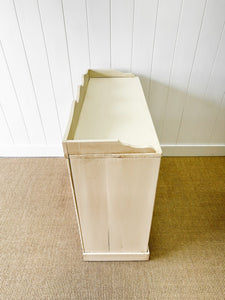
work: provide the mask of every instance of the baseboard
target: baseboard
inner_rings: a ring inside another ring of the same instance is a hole
[[[0,157],[61,157],[63,156],[63,152],[62,145],[58,144],[60,145],[22,145],[2,146],[0,144]]]
[[[63,157],[63,150],[61,144],[57,145],[24,145],[0,146],[0,157]],[[163,156],[225,156],[225,145],[161,145],[162,150],[163,152]]]
[[[161,145],[163,156],[225,156],[225,145]]]
[[[83,257],[84,261],[144,261],[149,260],[150,254],[149,250],[145,252],[123,253],[109,253],[111,252],[105,253],[83,253]]]

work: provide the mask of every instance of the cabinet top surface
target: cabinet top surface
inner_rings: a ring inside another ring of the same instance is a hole
[[[123,143],[136,147],[144,147],[151,146],[160,151],[160,147],[153,123],[151,117],[140,82],[138,77],[131,77],[129,78],[90,78],[88,84],[84,102],[74,136],[73,140],[118,140]]]

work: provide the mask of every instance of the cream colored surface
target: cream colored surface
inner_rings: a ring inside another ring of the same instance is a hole
[[[150,253],[149,250],[145,252],[133,253],[93,253],[84,253],[83,256],[84,261],[136,261],[141,260],[141,261],[145,260],[149,260]]]
[[[78,226],[79,230],[79,234],[81,246],[83,253],[84,251],[84,245],[82,232],[81,227],[80,221],[79,214],[77,206],[76,197],[75,195],[74,182],[73,178],[72,173],[70,162],[70,160],[68,159],[66,159],[67,163],[67,167],[69,175],[70,180],[70,184],[72,192],[74,205],[76,216]]]
[[[156,151],[151,147],[142,147],[144,148],[130,146],[122,143],[118,141],[108,140],[101,141],[99,140],[91,140],[79,141],[73,140],[75,141],[64,141],[63,143],[65,156],[68,157],[68,154],[73,155],[97,155],[108,154],[112,155],[116,154],[129,154],[127,153],[134,154],[151,155],[155,157],[160,157],[162,153],[156,153]]]
[[[76,198],[84,244],[84,252],[121,253],[126,252],[137,253],[147,251],[155,194],[160,158],[132,158],[128,157],[118,158],[96,158],[91,156],[82,158],[70,156],[71,166],[75,186]]]
[[[139,79],[135,75],[112,70],[89,70],[84,77],[83,85],[79,87],[77,102],[73,104],[68,126],[64,137],[63,146],[65,156],[68,160],[69,172],[79,228],[84,260],[145,260],[149,258],[148,245],[155,195],[161,155],[161,150]]]
[[[80,115],[74,138],[76,140],[118,140],[123,143],[136,147],[153,147],[160,152],[160,148],[155,131],[139,79],[138,77],[128,77],[126,78],[90,78],[87,89],[85,100]]]
[[[75,189],[76,199],[76,205],[78,209],[80,224],[81,222],[81,227],[84,245],[84,252],[108,252],[108,228],[107,223],[108,215],[105,189],[106,185],[106,176],[107,176],[105,168],[104,159],[74,159],[70,156],[71,167]]]

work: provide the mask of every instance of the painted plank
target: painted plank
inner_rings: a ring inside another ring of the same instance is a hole
[[[74,0],[62,0],[65,20],[65,25],[68,44],[68,50],[70,62],[70,66],[72,75],[73,89],[76,98],[77,89],[77,85],[82,83],[82,74],[85,74],[90,65],[89,41],[88,34],[86,3],[82,0],[72,1]]]
[[[105,166],[105,159],[81,159],[70,156],[71,168],[73,176],[77,204],[84,246],[84,252],[108,252],[109,243],[108,236],[109,232],[108,223],[107,201],[106,180],[107,172]]]
[[[160,162],[160,158],[110,158],[80,157],[70,156],[78,210],[84,244],[84,252],[109,253],[128,253],[147,252],[148,248],[148,243],[152,217],[156,187]],[[142,187],[140,191],[140,183]]]
[[[211,75],[217,55],[225,20],[225,2],[222,0],[215,1],[209,0],[207,4],[200,37],[192,71],[188,88],[186,104],[184,108],[183,116],[177,141],[179,144],[200,143],[204,144],[209,141],[208,131],[212,129],[208,127],[208,121],[212,125],[212,121],[208,117],[208,111],[211,110],[214,112],[218,99],[207,99],[206,91]]]
[[[64,21],[64,12],[61,0],[39,0],[39,5],[45,43],[49,66],[52,86],[53,86],[55,100],[57,108],[57,112],[62,133],[64,133],[69,115],[69,112],[72,100],[75,98],[74,90],[71,73],[69,57],[68,55],[67,40]]]
[[[29,1],[23,0],[19,1],[15,0],[15,6],[18,17],[18,19],[22,34],[27,56],[37,99],[46,136],[47,142],[49,144],[55,144],[61,140],[61,134],[59,124],[58,115],[53,87],[51,83],[51,75],[48,62],[48,58],[44,40],[42,30],[37,1],[33,0]],[[37,53],[37,48],[38,50],[38,56]]]
[[[66,159],[68,171],[69,179],[70,177],[70,182],[73,198],[74,206],[76,217],[78,227],[79,231],[80,240],[81,244],[82,252],[84,252],[84,245],[83,238],[82,234],[80,221],[78,209],[77,205],[77,201],[75,192],[75,188],[74,184],[73,175],[71,167],[71,163],[70,159]]]
[[[160,140],[161,134],[162,124],[162,120],[164,109],[166,102],[171,73],[171,69],[173,65],[174,54],[176,46],[177,36],[178,30],[182,7],[182,0],[171,0],[168,6],[168,1],[162,0],[159,4],[156,28],[156,32],[155,39],[153,59],[152,63],[151,80],[149,95],[149,101],[150,109],[155,126]]]
[[[224,70],[225,62],[225,32],[224,28],[219,45],[218,50],[208,84],[204,97],[206,103],[213,103],[213,105],[204,105],[202,112],[202,116],[205,121],[201,129],[201,141],[202,143],[205,139],[205,143],[212,143],[212,141],[217,144],[225,144],[225,122],[224,124],[225,116],[225,104],[224,100],[225,96],[225,74]]]
[[[0,42],[0,96],[2,112],[6,115],[8,125],[12,134],[14,141],[19,144],[24,143],[30,144],[28,133],[24,120],[19,101],[9,71],[5,57],[3,48]],[[4,124],[0,131],[3,131],[5,127]]]
[[[147,1],[145,0],[135,1],[134,21],[133,38],[133,47],[132,60],[131,71],[140,77],[140,78],[146,98],[148,96],[148,92],[150,80],[149,79],[151,68],[152,59],[154,44],[155,33],[155,29],[158,7],[158,0],[153,0]]]
[[[108,208],[110,247],[111,252],[143,252],[148,250],[148,243],[154,203],[155,194],[159,168],[160,158],[135,158],[131,159],[127,158],[112,158],[105,161],[107,168],[107,186]]]
[[[224,94],[220,105],[218,108],[217,114],[216,116],[214,126],[213,124],[212,129],[210,139],[210,143],[215,144],[225,144],[225,92]],[[223,155],[225,156],[225,150]]]
[[[0,102],[0,129],[1,127],[0,134],[0,145],[12,145],[14,142],[8,123],[5,113]]]
[[[188,1],[184,1],[178,33],[176,46],[171,74],[171,78],[169,84],[166,104],[164,108],[164,112],[161,116],[163,119],[161,142],[163,144],[175,144],[180,122],[181,121],[183,108],[185,104],[187,91],[190,75],[194,60],[202,22],[204,15],[206,0],[194,1],[196,0],[190,0]]]
[[[12,1],[0,1],[0,32],[1,40],[10,73],[12,83],[16,93],[18,104],[15,104],[15,110],[17,110],[16,106],[19,105],[21,110],[17,118],[15,114],[15,120],[9,120],[9,122],[15,142],[28,143],[46,143],[45,134],[40,113],[39,106],[36,96],[25,51],[20,29],[18,22],[17,16],[15,12],[15,8]],[[14,93],[9,86],[7,87],[2,84],[2,92],[8,95]],[[13,116],[10,112],[8,116],[8,110],[4,107],[7,119]],[[24,119],[25,129],[23,129],[24,125],[22,125],[19,116],[22,112],[22,118]],[[14,102],[15,96],[10,97],[11,109]],[[13,123],[18,119],[18,128],[15,128]],[[6,80],[8,83],[8,77],[6,76]]]
[[[123,1],[119,0],[112,0],[111,3],[111,59],[112,67],[121,71],[130,71],[131,69],[132,50],[133,44],[133,33],[134,11],[134,1],[126,0]]]
[[[110,18],[111,20],[110,13],[110,0],[99,0],[95,1],[89,0],[87,2],[88,31],[90,50],[90,59],[92,68],[101,69],[106,69],[110,68]]]

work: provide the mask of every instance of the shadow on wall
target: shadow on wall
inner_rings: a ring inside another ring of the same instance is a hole
[[[225,192],[224,181],[224,167],[225,157],[170,157],[168,158],[163,158],[160,171],[151,232],[150,241],[151,260],[158,259],[165,257],[177,257],[177,255],[183,255],[184,251],[189,251],[189,254],[194,257],[196,250],[208,261],[209,257],[209,251],[214,251],[212,247],[219,249],[224,248],[224,233],[225,229],[224,214],[224,196]]]
[[[175,87],[166,85],[162,83],[137,74],[140,78],[156,130],[161,144],[213,144],[217,143],[220,144],[225,143],[225,134],[222,133],[223,128],[216,127],[216,123],[218,116],[222,116],[222,118],[220,126],[224,124],[225,108],[225,92],[220,93],[218,90],[208,88],[203,95],[197,95],[197,93],[190,93],[192,91],[182,90]],[[220,132],[216,132],[218,128]]]

